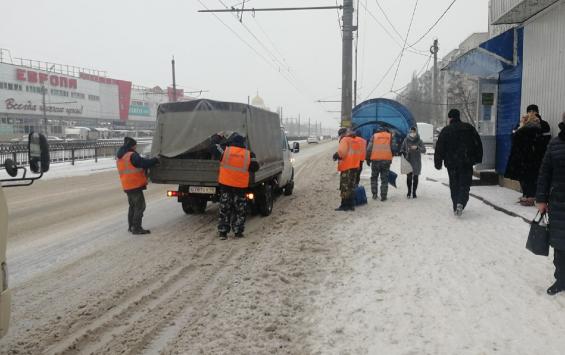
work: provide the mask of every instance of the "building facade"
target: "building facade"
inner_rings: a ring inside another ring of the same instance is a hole
[[[160,103],[172,101],[172,89],[164,90],[158,87],[150,88],[133,85],[131,81],[110,78],[102,71],[71,66],[18,58],[12,59],[8,51],[0,49],[0,140],[8,140],[12,138],[19,138],[32,131],[46,132],[50,136],[64,137],[70,127],[88,127],[92,129],[98,128],[109,131],[118,130],[154,130],[157,108]],[[177,93],[178,99],[186,99],[181,89]]]

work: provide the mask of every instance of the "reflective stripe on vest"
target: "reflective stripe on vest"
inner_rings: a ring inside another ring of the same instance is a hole
[[[122,186],[123,190],[126,191],[132,190],[144,187],[147,185],[147,178],[144,169],[140,168],[136,168],[131,162],[131,158],[134,152],[127,152],[122,158],[118,159],[116,163]]]
[[[356,137],[352,139],[352,145],[351,143],[350,153],[354,155],[359,162],[360,164],[364,159],[365,161],[366,147],[366,143],[364,139],[360,137]]]
[[[249,151],[243,148],[235,147],[228,147],[225,151],[222,159],[220,163],[219,182],[221,184],[227,186],[239,188],[247,188],[249,185],[249,177],[250,179],[249,169],[251,161],[251,155]]]
[[[393,158],[391,147],[392,135],[386,132],[378,132],[373,137],[373,146],[371,154],[371,160],[384,161],[388,160],[392,160]]]
[[[346,156],[341,158],[338,163],[338,171],[342,172],[353,169],[358,169],[359,167],[358,155],[355,154],[357,150],[352,146],[354,145],[353,138],[349,137],[345,137],[340,141],[340,145],[347,144]]]

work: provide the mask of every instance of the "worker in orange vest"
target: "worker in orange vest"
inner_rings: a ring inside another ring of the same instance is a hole
[[[359,161],[359,166],[356,177],[355,182],[355,187],[359,186],[360,181],[360,177],[362,172],[363,166],[365,159],[367,146],[367,142],[361,135],[361,131],[355,131],[352,135],[354,147],[354,150]]]
[[[220,188],[219,222],[218,226],[219,236],[221,240],[225,240],[231,228],[234,233],[236,238],[242,238],[246,219],[247,207],[247,202],[246,193],[249,186],[250,177],[250,173],[258,171],[259,167],[254,154],[246,148],[245,139],[244,137],[236,133],[229,138],[226,149],[221,154],[219,176],[218,180]]]
[[[146,205],[143,190],[145,190],[148,183],[146,175],[146,169],[153,167],[159,162],[157,158],[146,159],[142,157],[136,152],[137,144],[136,140],[130,137],[124,137],[124,145],[117,151],[117,167],[122,187],[128,197],[129,208],[128,215],[128,231],[136,235],[147,234],[151,231],[142,228],[142,221],[143,215]]]
[[[355,151],[355,146],[351,131],[345,128],[341,128],[338,132],[340,138],[339,143],[338,150],[333,157],[334,161],[338,161],[338,170],[340,173],[340,180],[341,202],[340,206],[335,211],[355,211],[354,200],[354,194],[355,182],[357,177],[359,165],[359,153]]]
[[[381,201],[386,201],[388,192],[388,177],[393,157],[392,148],[392,141],[393,135],[385,128],[380,128],[382,129],[376,130],[368,145],[366,159],[368,165],[372,168],[371,184],[372,196],[373,200],[378,200],[378,181],[380,175],[381,185],[380,189],[381,195]]]

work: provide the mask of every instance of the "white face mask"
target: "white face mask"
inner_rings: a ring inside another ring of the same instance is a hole
[[[410,135],[409,133],[410,137],[414,138],[418,135],[415,133],[410,133]]]

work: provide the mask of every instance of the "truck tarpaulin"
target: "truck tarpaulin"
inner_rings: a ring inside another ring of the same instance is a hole
[[[283,160],[281,148],[282,141],[279,116],[275,113],[244,104],[239,103],[223,102],[202,99],[192,101],[161,104],[158,109],[156,130],[153,141],[151,156],[163,156],[169,158],[174,158],[180,155],[197,151],[206,147],[210,141],[211,136],[223,132],[236,132],[247,138],[248,148],[255,153],[259,164],[266,164]]]

